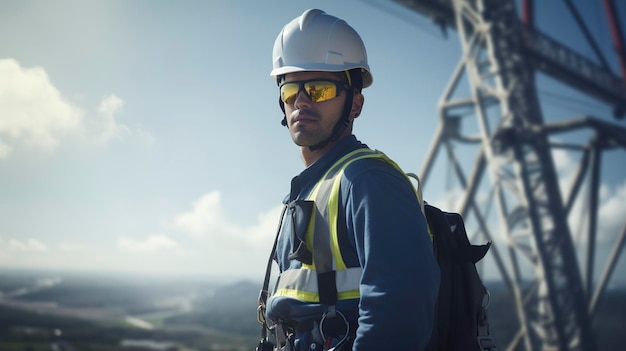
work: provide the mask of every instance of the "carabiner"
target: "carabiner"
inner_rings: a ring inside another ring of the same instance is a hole
[[[263,305],[259,305],[257,309],[257,319],[260,324],[266,324],[265,313],[265,309]]]
[[[349,334],[349,324],[345,316],[338,310],[334,310],[335,314],[335,318],[338,314],[343,319],[345,326],[345,332],[343,336],[339,342],[333,347],[327,350],[325,345],[324,349],[328,351],[332,351],[337,349],[341,346],[348,340]],[[320,321],[319,326],[320,335],[323,341],[333,337],[327,337],[324,332],[324,322],[327,318],[327,313],[324,313]]]

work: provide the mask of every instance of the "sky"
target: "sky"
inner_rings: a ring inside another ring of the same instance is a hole
[[[455,31],[449,31],[447,38],[427,19],[389,1],[360,0],[278,1],[105,0],[71,1],[0,0],[0,269],[16,268],[181,274],[262,278],[278,222],[281,200],[288,192],[290,179],[304,168],[298,149],[282,126],[276,87],[270,76],[272,45],[282,26],[309,8],[318,8],[346,20],[362,35],[375,83],[365,90],[365,108],[355,125],[354,134],[371,147],[384,151],[408,172],[419,172],[437,125],[437,104],[462,53]],[[611,155],[607,163],[609,177],[603,185],[601,197],[603,231],[614,233],[621,229],[626,201],[626,172],[623,151]],[[545,114],[557,119],[589,114],[610,120],[611,108],[572,93],[547,78],[541,78]],[[592,54],[563,12],[564,7],[553,2],[537,4],[537,24],[558,39],[575,46],[585,55]],[[597,24],[591,28],[618,73],[600,3],[587,2],[584,14]],[[436,205],[444,205],[449,197],[442,177],[433,176],[424,194]],[[573,175],[576,160],[561,152],[555,160],[561,174]]]

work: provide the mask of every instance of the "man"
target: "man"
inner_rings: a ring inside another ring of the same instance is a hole
[[[306,169],[292,179],[290,192],[286,200],[274,257],[281,271],[276,287],[266,306],[266,318],[272,326],[279,343],[289,350],[387,350],[421,350],[427,343],[432,329],[434,310],[439,283],[439,270],[432,251],[432,244],[416,193],[411,183],[396,165],[383,154],[369,149],[352,134],[353,122],[361,113],[365,101],[360,89],[370,86],[373,80],[368,64],[364,44],[356,31],[345,22],[320,10],[312,9],[285,25],[274,43],[272,76],[276,78],[280,96],[279,103],[285,115],[282,124],[287,127],[294,142],[299,146]]]

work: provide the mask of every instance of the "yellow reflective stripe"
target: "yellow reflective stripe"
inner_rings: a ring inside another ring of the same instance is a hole
[[[358,160],[368,158],[378,158],[383,160],[392,166],[405,177],[410,184],[413,185],[412,181],[396,162],[391,159],[382,152],[368,149],[359,149],[345,156],[350,156],[362,153],[346,162],[342,165],[340,170],[334,177],[328,202],[328,223],[330,228],[331,240],[331,248],[332,254],[335,260],[337,270],[346,269],[346,266],[341,255],[338,240],[338,230],[337,226],[338,220],[339,194],[340,183],[345,169],[352,163]],[[416,187],[412,186],[422,212],[425,217],[421,195]],[[344,157],[335,163],[335,165],[339,164],[344,161],[348,157]],[[429,226],[428,231],[432,240],[432,236]],[[334,164],[331,169],[335,167]]]
[[[364,155],[351,161],[347,164],[346,164],[344,168],[348,166],[352,162],[362,158],[370,157],[374,157],[381,158],[386,162],[392,166],[399,172],[408,180],[411,185],[413,185],[413,183],[408,175],[402,169],[398,164],[383,153],[379,151],[372,150],[369,155]],[[424,216],[425,217],[423,202],[423,200],[420,193],[416,187],[412,186],[417,198]]]
[[[338,292],[337,296],[338,300],[358,299],[359,297],[360,299],[360,293],[359,289],[354,289],[356,290],[352,290],[343,292]]]
[[[346,160],[360,153],[371,154],[372,150],[368,149],[362,149],[358,149],[351,152],[347,154],[342,157],[332,165],[324,175],[319,179],[321,179],[315,186],[313,190],[309,196],[309,199],[313,199],[315,198],[323,180],[327,178],[327,176]],[[351,163],[352,161],[348,162]]]
[[[411,185],[414,185],[408,176],[400,167],[397,163],[385,155],[381,153],[384,160],[391,165],[402,174],[404,175]],[[420,195],[417,190],[414,186],[412,186],[413,189],[420,204],[422,203],[422,198],[421,200]]]
[[[318,286],[317,279],[317,272],[313,270],[301,268],[288,270],[280,274],[276,286],[276,290],[273,296],[282,296],[295,298],[299,300],[310,302],[319,302]],[[359,297],[359,288],[362,271],[361,267],[353,267],[340,271],[336,271],[336,285],[338,293],[337,296],[339,300],[351,299]]]
[[[276,293],[272,296],[280,296],[293,298],[305,302],[319,302],[319,294],[316,292],[301,291],[293,289],[281,289],[276,291]]]
[[[328,202],[328,207],[327,211],[328,215],[328,221],[331,237],[331,250],[335,263],[336,270],[343,270],[348,269],[341,254],[338,239],[338,225],[339,191],[342,177],[346,168],[355,161],[366,158],[381,158],[381,153],[374,153],[368,149],[365,150],[359,149],[347,155],[356,155],[360,153],[364,153],[351,159],[343,165],[334,177]]]
[[[292,289],[280,289],[272,296],[277,296],[288,297],[296,299],[304,302],[319,303],[319,294],[315,292],[300,291]],[[360,291],[357,289],[343,292],[338,292],[337,296],[338,300],[343,300],[356,299],[360,298]]]
[[[328,221],[331,237],[331,249],[332,255],[335,261],[335,270],[344,270],[347,268],[340,251],[338,239],[338,221],[339,191],[341,180],[345,166],[335,177],[328,202]]]

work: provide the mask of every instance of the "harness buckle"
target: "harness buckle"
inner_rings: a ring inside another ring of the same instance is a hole
[[[265,310],[264,306],[260,305],[257,308],[257,319],[260,324],[266,324],[265,314]]]

